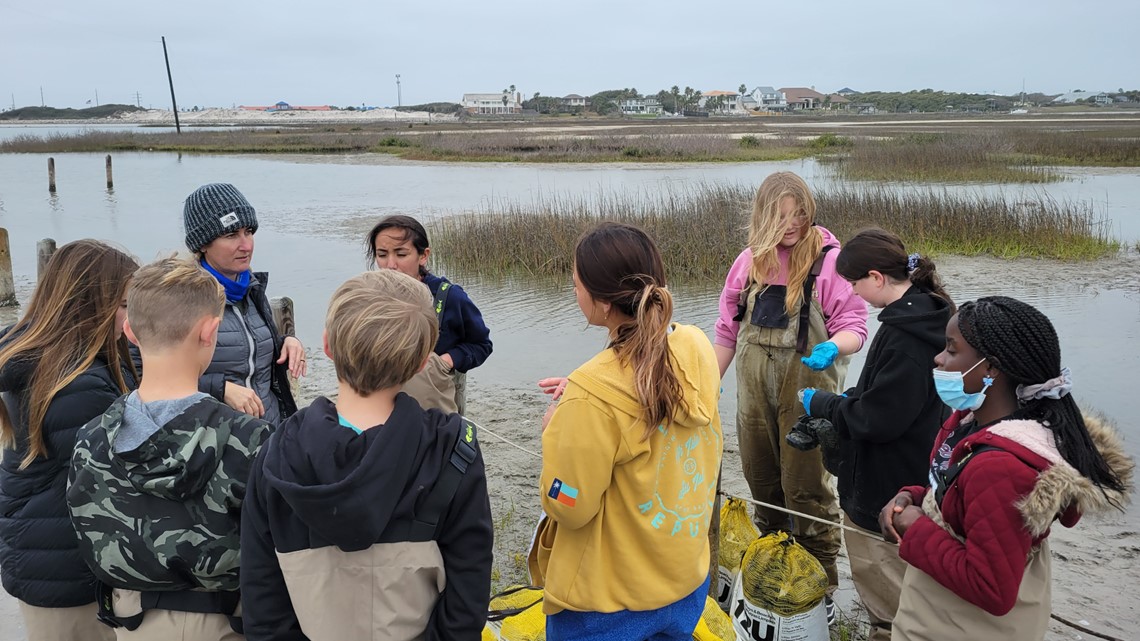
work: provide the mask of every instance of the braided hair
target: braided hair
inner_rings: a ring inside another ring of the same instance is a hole
[[[1010,297],[992,296],[965,303],[958,310],[959,328],[964,339],[983,356],[1015,386],[1038,384],[1061,375],[1061,357],[1058,337],[1052,324],[1046,316],[1030,305]],[[1021,401],[1015,417],[1038,421],[1052,432],[1057,447],[1063,458],[1081,474],[1104,490],[1124,491],[1124,483],[1110,468],[1092,441],[1078,407],[1069,393],[1058,399],[1044,398]]]

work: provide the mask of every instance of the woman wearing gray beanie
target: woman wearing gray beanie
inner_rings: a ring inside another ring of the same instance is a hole
[[[186,200],[184,206],[185,241],[188,249],[196,255],[200,264],[220,282],[225,290],[227,302],[220,327],[213,360],[199,381],[199,389],[237,410],[259,417],[275,425],[297,410],[286,375],[303,376],[307,370],[304,347],[295,336],[278,336],[265,290],[268,282],[267,273],[250,271],[256,233],[258,226],[255,210],[241,193],[231,184],[213,183],[197,188]]]

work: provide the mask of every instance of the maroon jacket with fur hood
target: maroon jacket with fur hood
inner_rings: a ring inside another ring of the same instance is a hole
[[[966,437],[951,451],[952,464],[981,444],[999,449],[981,451],[967,464],[946,491],[940,509],[941,525],[929,499],[924,507],[925,515],[907,530],[900,543],[899,556],[966,601],[997,617],[1008,613],[1016,603],[1029,552],[1047,536],[1054,519],[1071,528],[1086,513],[1108,511],[1124,504],[1128,496],[1112,491],[1105,493],[1061,458],[1050,430],[1033,420],[1003,420]],[[1115,432],[1101,416],[1084,416],[1090,435],[1111,469],[1126,483],[1131,482],[1132,464]],[[957,426],[968,419],[969,412],[954,412],[935,439],[934,453]],[[930,488],[910,485],[902,490],[912,493],[915,505],[922,505]]]

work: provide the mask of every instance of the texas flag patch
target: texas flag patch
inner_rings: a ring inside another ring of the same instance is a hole
[[[576,499],[578,495],[578,490],[570,486],[559,479],[555,478],[548,493],[549,497],[569,507],[574,507],[576,503]]]

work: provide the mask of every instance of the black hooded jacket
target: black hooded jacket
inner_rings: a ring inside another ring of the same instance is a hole
[[[811,415],[829,419],[840,435],[841,462],[838,477],[840,504],[845,513],[859,526],[877,532],[879,511],[904,485],[926,485],[929,456],[934,439],[949,410],[936,394],[931,373],[935,366],[932,359],[944,349],[946,326],[952,314],[950,305],[943,299],[913,286],[900,299],[884,308],[879,315],[881,325],[870,346],[866,361],[857,384],[845,397],[818,390],[811,399]]]
[[[48,456],[38,458],[25,468],[19,469],[27,449],[28,393],[35,362],[31,360],[9,361],[0,370],[0,393],[16,433],[16,449],[5,449],[0,467],[0,572],[4,589],[14,597],[33,606],[57,608],[82,606],[96,601],[95,578],[80,556],[77,537],[71,523],[65,497],[69,469],[77,432],[84,424],[103,413],[122,393],[106,362],[98,356],[93,364],[54,396],[43,419],[42,432]],[[133,378],[128,376],[126,381],[133,387]]]
[[[241,585],[245,634],[250,641],[346,638],[437,639],[478,640],[485,621],[489,596],[493,533],[483,460],[474,439],[474,426],[458,415],[422,409],[414,399],[401,392],[389,421],[358,433],[340,424],[336,406],[323,396],[284,422],[267,442],[253,465],[242,516]],[[450,466],[457,439],[466,436],[475,453],[433,535],[412,535],[412,524],[446,466]]]

